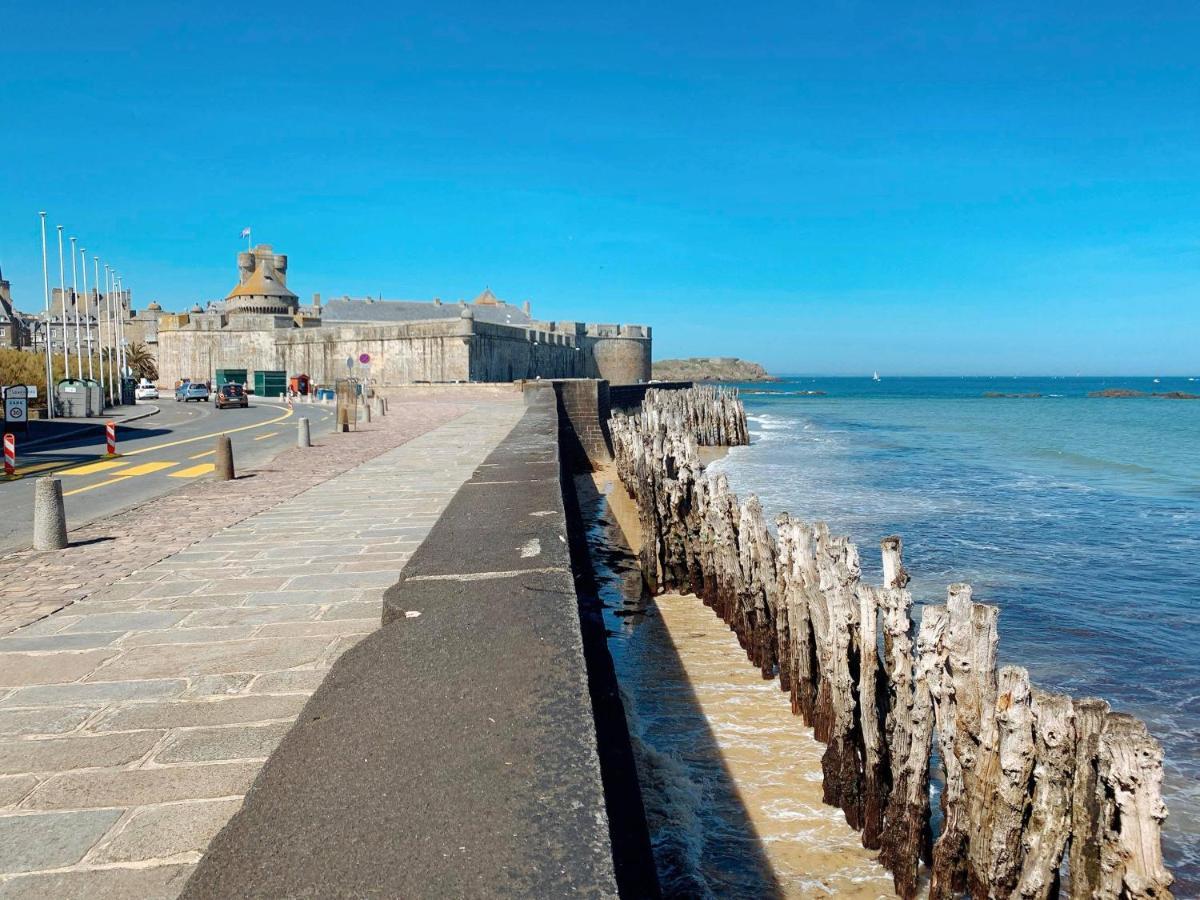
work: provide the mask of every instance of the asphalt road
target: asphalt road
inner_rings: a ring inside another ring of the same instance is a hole
[[[17,468],[12,480],[0,475],[0,551],[28,546],[32,539],[34,480],[39,476],[53,474],[62,480],[69,529],[149,501],[194,479],[211,476],[216,435],[224,433],[232,439],[235,466],[240,470],[264,464],[296,442],[296,419],[308,416],[314,437],[333,428],[334,408],[298,403],[292,412],[280,401],[252,399],[248,409],[215,410],[211,402],[178,403],[169,398],[153,403],[161,412],[118,427],[118,459],[107,459],[103,427],[26,448],[18,438]]]

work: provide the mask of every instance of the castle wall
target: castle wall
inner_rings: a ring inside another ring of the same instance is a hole
[[[478,322],[469,316],[381,325],[353,324],[297,327],[293,317],[244,314],[226,316],[216,314],[164,316],[159,320],[157,354],[161,385],[172,386],[182,378],[211,379],[222,368],[248,368],[250,379],[258,370],[284,370],[290,375],[306,373],[317,383],[328,384],[343,376],[367,377],[381,385],[458,381],[499,382],[541,378],[606,378],[618,384],[649,380],[650,344],[648,330],[635,326],[585,326],[579,323],[537,323],[530,328]],[[364,352],[371,357],[369,370],[357,363],[348,371],[346,358],[357,361]]]

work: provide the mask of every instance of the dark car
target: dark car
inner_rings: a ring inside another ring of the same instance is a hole
[[[205,384],[197,382],[185,382],[176,389],[175,396],[175,400],[187,402],[194,400],[199,401],[206,401],[209,397],[209,391]]]
[[[243,385],[230,383],[221,386],[214,394],[214,404],[217,409],[222,409],[230,407],[248,408],[248,397]]]

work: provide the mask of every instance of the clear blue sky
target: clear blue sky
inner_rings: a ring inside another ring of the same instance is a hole
[[[291,257],[290,285],[302,296],[370,293],[403,298],[471,297],[486,285],[511,302],[531,299],[538,317],[650,323],[656,328],[656,356],[728,354],[759,360],[777,372],[1200,374],[1200,7],[1192,3],[678,4],[332,4],[301,1],[284,4],[5,3],[0,43],[0,261],[22,309],[42,304],[37,210],[44,209],[126,273],[139,306],[157,298],[169,309],[224,295],[233,284],[242,226]]]

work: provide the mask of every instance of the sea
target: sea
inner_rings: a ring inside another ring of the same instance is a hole
[[[916,603],[943,603],[948,583],[969,582],[977,599],[1000,607],[1000,663],[1025,666],[1036,686],[1077,696],[1097,696],[1144,720],[1165,749],[1165,854],[1178,897],[1200,897],[1200,400],[1092,397],[1106,389],[1200,394],[1200,372],[1195,378],[874,378],[788,377],[776,383],[738,384],[748,413],[752,441],[712,464],[742,497],[756,493],[771,519],[780,512],[827,523],[859,544],[865,578],[879,579],[879,538],[899,533]],[[713,614],[700,605],[690,621],[648,600],[640,609],[618,563],[610,580],[609,637],[635,737],[655,788],[648,802],[668,894],[721,896],[755,891],[800,896],[845,894],[843,875],[881,896],[879,872],[855,859],[819,883],[789,882],[771,848],[788,837],[787,828],[754,822],[745,797],[755,786],[738,784],[733,748],[745,742],[791,748],[801,737],[792,723],[747,724],[736,710],[787,704],[785,698],[750,681],[740,693],[720,680],[745,663],[731,637],[708,627]],[[798,811],[820,818],[807,799],[778,798],[794,839],[824,849],[845,839],[796,826]],[[718,852],[748,828],[759,830],[750,852]],[[731,702],[724,713],[704,701],[713,690]],[[767,789],[782,779],[776,771],[760,778]],[[726,833],[719,842],[688,830]]]

